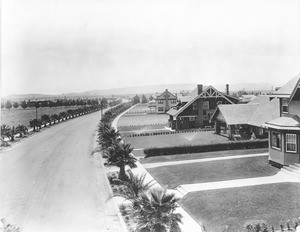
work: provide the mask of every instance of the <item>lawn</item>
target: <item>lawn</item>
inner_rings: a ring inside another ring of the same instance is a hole
[[[28,108],[24,109],[20,108],[15,109],[13,108],[9,110],[5,109],[1,109],[1,122],[2,124],[6,124],[10,126],[24,125],[28,127],[29,127],[29,121],[36,118],[36,109],[34,108]],[[49,115],[54,114],[58,114],[61,112],[66,111],[70,109],[76,109],[82,106],[62,106],[60,107],[51,107],[53,108],[47,107],[42,107],[37,109],[38,114],[38,118],[40,118],[42,114],[47,114]]]
[[[118,127],[118,130],[123,133],[130,132],[134,131],[134,132],[138,133],[142,133],[151,131],[156,130],[160,130],[164,129],[166,130],[164,131],[168,131],[170,130],[165,129],[165,125],[146,125],[142,126],[126,126]]]
[[[253,154],[262,153],[266,153],[268,152],[268,148],[261,148],[257,149],[253,149],[233,150],[220,151],[210,152],[199,153],[185,154],[174,155],[164,156],[160,156],[150,157],[143,159],[139,160],[142,164],[151,163],[159,163],[172,161],[187,160],[199,159],[208,158],[222,157],[229,156],[242,155]]]
[[[187,164],[175,165],[163,166],[155,168],[148,168],[147,170],[160,184],[169,188],[174,188],[179,185],[186,184],[201,183],[219,181],[248,178],[267,176],[275,175],[279,170],[268,163],[268,159],[267,155],[262,157],[242,158],[239,159],[229,160],[212,161],[208,162]]]
[[[180,204],[198,223],[203,222],[208,232],[222,232],[227,224],[228,226],[228,232],[246,231],[244,228],[248,221],[253,220],[265,220],[270,227],[273,225],[278,230],[281,221],[286,225],[286,220],[298,218],[300,214],[300,200],[299,202],[300,187],[300,183],[280,183],[237,188],[203,191],[190,193],[180,200]]]
[[[148,103],[144,104],[137,104],[128,111],[127,113],[139,113],[143,112],[144,113],[149,111],[148,104]]]
[[[138,137],[124,137],[124,140],[129,143],[135,148],[141,148],[162,147],[178,146],[185,145],[193,145],[208,144],[228,141],[229,140],[225,137],[214,134],[215,133],[211,131],[208,131],[204,132],[195,132],[181,133],[162,135],[158,135]]]
[[[126,114],[122,115],[117,124],[118,127],[129,126],[136,126],[155,125],[159,124],[162,125],[167,125],[168,123],[168,115],[164,114],[149,114],[141,113],[139,114]]]

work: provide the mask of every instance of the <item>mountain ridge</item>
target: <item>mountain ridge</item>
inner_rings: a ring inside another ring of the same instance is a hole
[[[181,90],[185,90],[190,91],[196,88],[198,84],[188,83],[186,84],[169,84],[155,85],[137,86],[117,88],[104,89],[96,90],[98,89],[81,92],[74,92],[58,94],[41,94],[37,93],[33,94],[15,94],[2,97],[4,99],[29,99],[52,98],[62,98],[81,97],[112,96],[129,95],[127,96],[138,94],[151,94],[160,93],[167,89],[171,92],[180,92]],[[238,83],[229,85],[229,91],[237,91],[241,90],[250,91],[270,91],[275,88],[271,84],[267,83]],[[211,85],[220,91],[224,93],[226,84]],[[208,86],[207,84],[203,86]]]

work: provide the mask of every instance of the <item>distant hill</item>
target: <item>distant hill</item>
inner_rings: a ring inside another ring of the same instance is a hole
[[[167,89],[172,92],[177,93],[183,90],[192,90],[196,88],[197,84],[175,84],[163,85],[141,86],[121,88],[117,88],[102,90],[94,90],[82,92],[74,93],[68,93],[56,95],[42,94],[20,94],[10,95],[2,98],[7,99],[42,99],[65,98],[89,97],[108,96],[129,96],[137,94],[151,94],[160,93]],[[231,84],[229,87],[230,91],[236,91],[240,90],[251,91],[271,91],[273,87],[271,84],[265,83],[261,83],[257,84],[253,83],[241,83],[237,84]],[[212,85],[220,91],[225,91],[225,84]]]

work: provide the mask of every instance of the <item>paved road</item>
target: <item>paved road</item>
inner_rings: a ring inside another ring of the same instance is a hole
[[[94,138],[100,117],[98,112],[72,120],[64,122],[43,131],[5,151],[0,153],[0,218],[4,217],[11,223],[21,226],[23,232],[57,232],[68,231],[77,232],[122,231],[108,188],[103,169],[98,160],[90,155],[93,150]]]

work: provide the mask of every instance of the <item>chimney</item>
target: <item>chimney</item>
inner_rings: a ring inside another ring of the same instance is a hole
[[[229,84],[226,84],[226,94],[229,95]]]
[[[198,90],[198,95],[202,93],[203,91],[203,85],[202,84],[198,84],[197,86]]]

